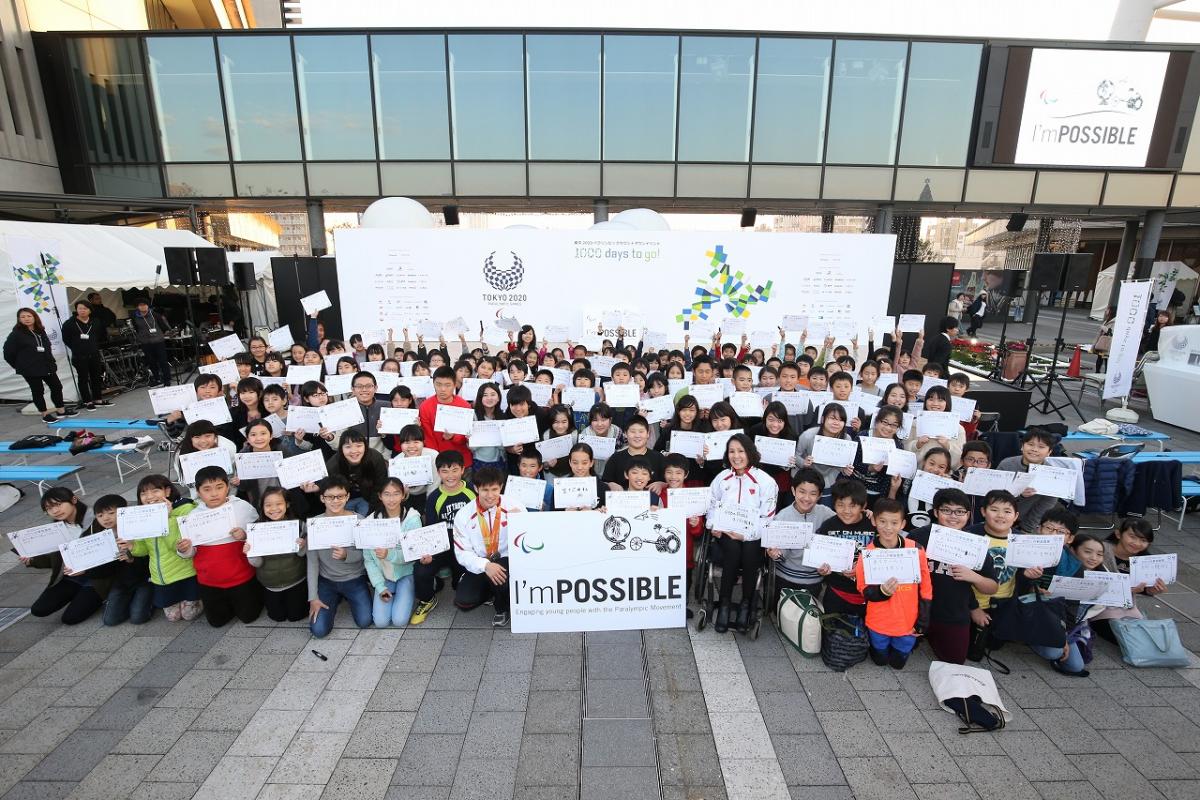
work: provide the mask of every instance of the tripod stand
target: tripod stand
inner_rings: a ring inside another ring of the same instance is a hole
[[[1040,401],[1031,401],[1030,408],[1044,414],[1055,413],[1065,422],[1062,410],[1068,407],[1073,409],[1083,423],[1086,419],[1062,382],[1062,378],[1058,374],[1058,358],[1065,346],[1063,336],[1067,312],[1067,305],[1065,300],[1060,315],[1060,320],[1056,339],[1047,373],[1040,378],[1029,374],[1030,365],[1028,361],[1020,377],[1022,387],[1026,376],[1030,380],[1032,388],[1043,397]],[[1032,359],[1033,347],[1035,342],[1039,303],[1035,303],[1030,337],[1027,343],[1029,358]],[[1056,386],[1062,394],[1064,399],[1061,403],[1054,400],[1053,395]]]

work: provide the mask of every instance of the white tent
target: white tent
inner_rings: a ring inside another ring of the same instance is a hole
[[[0,269],[0,333],[6,337],[10,319],[15,322],[17,308],[29,303],[23,291],[19,297],[16,254],[20,250],[22,263],[29,260],[25,255],[33,242],[56,258],[59,283],[67,292],[55,289],[59,306],[89,290],[100,290],[110,308],[120,308],[112,293],[123,289],[167,286],[164,247],[214,247],[212,243],[188,231],[129,227],[0,221],[0,259],[12,268]],[[22,378],[6,368],[0,375],[0,399],[27,399],[29,390]],[[68,402],[77,397],[67,356],[58,355],[59,375],[64,384]],[[254,261],[256,277],[260,280],[270,261],[233,255],[230,259]],[[71,315],[70,309],[59,309],[63,320]],[[42,317],[49,331],[51,321]]]
[[[1151,274],[1152,278],[1178,269],[1176,288],[1185,295],[1185,307],[1189,307],[1200,285],[1200,275],[1181,261],[1154,261]],[[1090,315],[1091,319],[1102,320],[1109,305],[1118,266],[1113,264],[1100,272],[1097,278]],[[1127,280],[1135,265],[1130,263],[1128,273],[1120,279]]]

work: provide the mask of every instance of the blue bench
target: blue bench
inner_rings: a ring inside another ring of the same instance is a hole
[[[127,430],[156,431],[160,429],[157,423],[148,423],[145,418],[133,419],[96,419],[77,417],[75,418],[61,419],[48,424],[48,428],[57,429]]]
[[[1145,436],[1130,436],[1118,434],[1111,436],[1076,431],[1072,431],[1063,438],[1062,442],[1107,442],[1124,443],[1155,442],[1160,452],[1165,448],[1165,443],[1172,438],[1167,434],[1155,432]]]
[[[77,482],[80,495],[84,495],[85,491],[79,473],[84,467],[76,465],[67,466],[51,465],[0,466],[0,481],[18,481],[31,483],[38,486],[39,495],[44,494],[47,483],[57,482],[69,476],[74,476]]]
[[[100,447],[85,451],[79,455],[102,455],[112,458],[117,468],[120,482],[123,483],[125,474],[151,468],[149,453],[154,444],[150,442],[131,448],[117,448],[111,444],[106,444]],[[0,456],[11,456],[17,459],[13,466],[28,464],[29,457],[43,454],[70,455],[71,442],[64,441],[49,447],[13,450],[11,441],[0,442]]]

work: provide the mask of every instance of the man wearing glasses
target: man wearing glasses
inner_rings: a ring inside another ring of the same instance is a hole
[[[359,403],[363,413],[364,423],[354,427],[361,431],[368,441],[371,447],[383,454],[390,456],[383,444],[379,430],[380,409],[388,405],[376,399],[377,383],[374,374],[364,370],[357,373],[352,380],[352,393]]]
[[[958,664],[965,663],[971,631],[970,610],[978,605],[973,589],[985,595],[994,594],[999,587],[990,555],[985,555],[983,566],[977,571],[961,565],[952,565],[928,559],[930,573],[933,583],[933,597],[930,613],[930,620],[925,635],[938,660]],[[961,489],[947,488],[936,492],[933,499],[932,512],[937,525],[956,530],[963,530],[970,520],[971,500]],[[908,536],[923,548],[927,547],[933,525],[925,525],[910,532]]]

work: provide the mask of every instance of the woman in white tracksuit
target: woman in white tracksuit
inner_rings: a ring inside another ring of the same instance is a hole
[[[748,631],[755,612],[754,583],[762,564],[761,531],[763,526],[775,513],[779,488],[774,479],[758,467],[759,455],[751,439],[744,434],[735,434],[727,443],[725,457],[726,469],[719,473],[710,486],[710,499],[707,523],[721,550],[723,570],[719,596],[719,606],[714,624],[715,631],[722,633],[729,629],[732,593],[740,575],[743,582],[742,601],[736,613],[735,626],[742,633]]]

